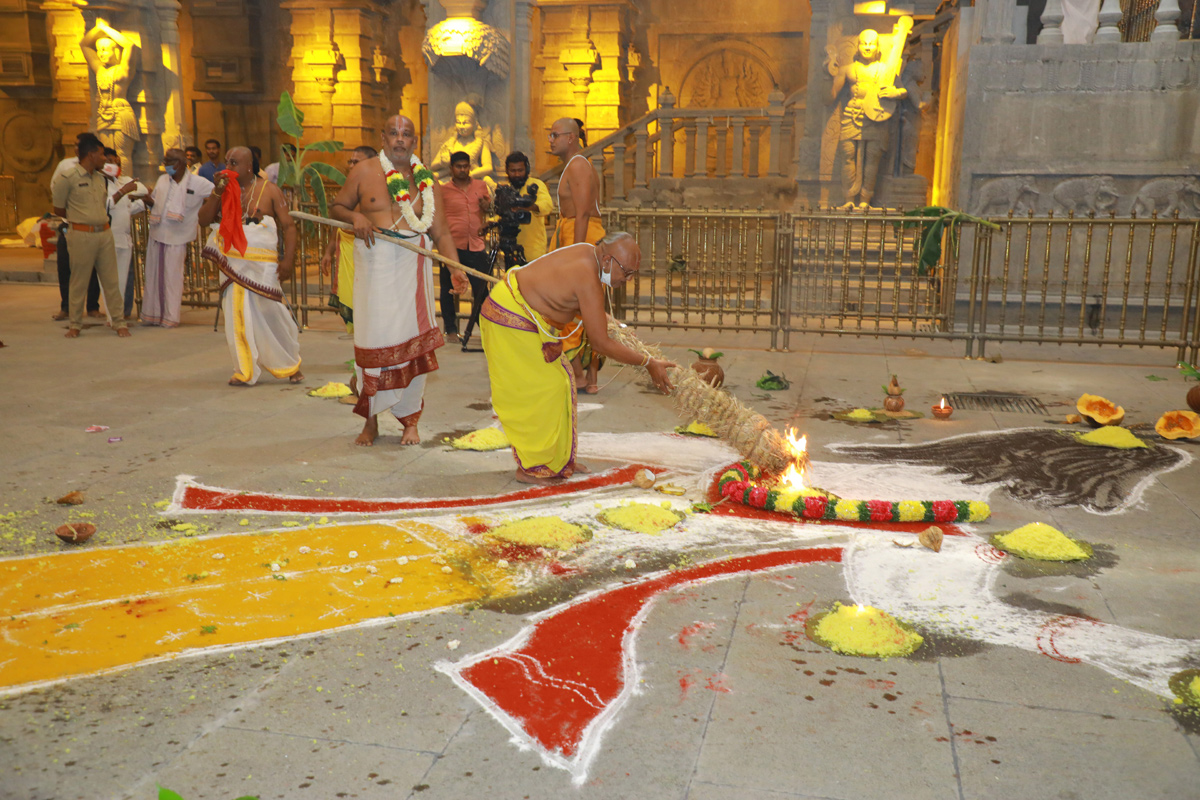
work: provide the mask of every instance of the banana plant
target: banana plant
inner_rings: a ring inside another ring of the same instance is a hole
[[[277,122],[281,130],[295,140],[293,150],[280,146],[278,185],[298,189],[302,202],[316,201],[321,216],[328,217],[328,204],[323,179],[327,179],[341,186],[347,180],[341,171],[329,164],[320,161],[304,162],[308,152],[337,153],[343,149],[343,143],[335,140],[322,140],[303,146],[299,143],[303,134],[304,112],[296,106],[288,92],[284,90],[281,94],[277,109]]]
[[[928,206],[905,212],[903,216],[915,218],[892,223],[899,229],[918,228],[916,249],[919,255],[916,275],[923,276],[940,264],[942,253],[942,233],[947,230],[949,237],[949,244],[952,250],[957,246],[959,227],[964,223],[972,223],[997,230],[1001,227],[987,220],[961,212],[939,206]]]

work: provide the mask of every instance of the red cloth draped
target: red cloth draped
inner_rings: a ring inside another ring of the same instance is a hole
[[[228,180],[222,195],[222,218],[218,229],[223,241],[223,253],[229,253],[230,249],[235,249],[243,256],[247,248],[247,240],[243,229],[241,189],[237,173],[227,169],[219,172],[214,177],[225,176]]]

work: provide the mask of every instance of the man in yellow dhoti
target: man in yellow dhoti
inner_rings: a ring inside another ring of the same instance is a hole
[[[347,327],[348,333],[353,333],[354,246],[355,234],[351,231],[336,229],[331,232],[330,240],[320,262],[322,275],[331,275],[331,287],[328,305],[339,313]],[[350,174],[358,163],[377,156],[378,152],[374,147],[363,145],[352,150],[347,160],[346,175]]]
[[[219,221],[221,225],[210,233],[203,251],[204,258],[217,266],[223,278],[221,295],[227,342],[236,368],[228,383],[232,386],[254,386],[263,370],[294,383],[302,382],[297,325],[285,303],[281,280],[289,278],[294,268],[296,230],[281,189],[258,176],[259,164],[247,147],[235,147],[226,154],[227,169],[217,173],[215,188],[199,209],[198,218],[203,227]],[[280,237],[284,244],[282,259],[277,251]]]
[[[598,175],[581,151],[587,144],[582,120],[563,117],[554,123],[549,134],[551,152],[565,162],[557,191],[557,198],[560,217],[551,241],[551,251],[581,243],[595,243],[605,235],[599,209],[600,187]],[[562,343],[572,363],[577,381],[584,383],[584,391],[592,395],[599,391],[597,380],[602,361],[590,346],[584,332],[581,328]]]
[[[603,286],[621,286],[640,266],[641,253],[630,234],[616,231],[594,245],[584,244],[555,251],[525,266],[509,270],[503,282],[493,288],[481,311],[481,331],[491,385],[493,406],[515,453],[517,481],[538,484],[569,477],[576,471],[588,471],[575,461],[577,437],[575,376],[562,345],[569,335],[584,330],[595,352],[623,363],[646,367],[656,386],[665,392],[670,390],[667,371],[674,363],[646,358],[608,337]]]

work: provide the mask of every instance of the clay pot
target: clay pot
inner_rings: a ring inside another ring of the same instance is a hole
[[[888,395],[884,400],[884,409],[889,412],[896,413],[903,411],[905,404],[903,397],[899,395]]]
[[[949,418],[953,412],[953,408],[948,405],[944,406],[938,405],[933,405],[931,409],[933,416],[940,420],[944,420]]]
[[[701,379],[715,388],[720,388],[723,384],[725,375],[723,369],[716,359],[704,358],[700,358],[690,367],[699,375]]]
[[[1193,411],[1200,413],[1200,383],[1189,390],[1186,396],[1186,402]]]
[[[56,535],[65,542],[74,543],[82,543],[91,537],[97,531],[96,526],[90,523],[83,522],[81,523],[73,523],[60,526],[55,530]]]

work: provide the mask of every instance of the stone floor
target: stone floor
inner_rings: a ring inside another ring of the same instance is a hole
[[[672,588],[648,606],[627,643],[629,689],[584,766],[564,770],[442,672],[447,663],[496,648],[537,622],[517,604],[475,603],[252,646],[203,649],[105,674],[0,694],[0,799],[151,798],[158,783],[189,798],[563,798],[961,798],[1200,798],[1200,724],[1194,714],[1136,677],[1155,646],[1180,646],[1183,666],[1200,667],[1200,470],[1197,446],[1183,443],[1184,465],[1129,487],[1131,507],[1113,514],[1019,500],[1003,488],[944,484],[989,495],[994,517],[966,531],[973,538],[1042,520],[1096,545],[1106,556],[1094,570],[1031,566],[1006,560],[978,584],[999,614],[1052,614],[1114,634],[1085,644],[1063,629],[1059,649],[1005,645],[989,619],[921,627],[929,645],[910,657],[881,660],[837,655],[804,637],[805,611],[877,596],[889,603],[888,586],[855,585],[855,557],[894,538],[890,532],[696,516],[695,543],[646,544],[631,570],[617,535],[595,540],[617,554],[575,582],[543,572],[533,590],[546,614],[580,597],[732,553],[815,545],[841,547],[845,560],[760,570]],[[509,454],[452,452],[443,438],[492,423],[484,356],[446,346],[426,392],[422,446],[402,449],[394,421],[371,450],[352,446],[361,423],[344,404],[307,397],[304,390],[346,377],[353,344],[326,314],[302,335],[304,387],[268,378],[252,389],[228,388],[229,355],[210,311],[189,311],[179,330],[135,328],[127,341],[96,325],[72,342],[49,317],[58,305],[53,286],[0,284],[0,429],[5,457],[0,468],[0,587],[19,585],[30,557],[184,537],[160,526],[180,475],[234,490],[320,497],[486,497],[517,490]],[[1184,407],[1185,385],[1169,352],[990,346],[991,361],[964,361],[959,344],[793,337],[790,352],[766,352],[740,336],[643,331],[681,361],[692,359],[685,347],[719,346],[730,390],[779,425],[793,423],[809,435],[816,484],[835,476],[865,497],[918,473],[897,464],[854,486],[854,451],[827,449],[834,443],[911,444],[1017,428],[1055,429],[1083,391],[1115,399],[1127,409],[1126,424],[1153,423],[1162,411]],[[897,373],[909,407],[923,412],[945,392],[1012,391],[1037,396],[1050,415],[982,412],[869,426],[833,421],[830,411],[880,404],[882,383]],[[581,431],[629,434],[615,445],[680,424],[666,399],[649,391],[632,370],[605,369],[607,384],[580,415]],[[207,534],[280,530],[278,515],[186,515]],[[937,554],[915,548],[901,581],[949,575],[956,544]],[[85,508],[100,531],[85,545],[63,545],[51,532]],[[764,393],[753,384],[767,368],[792,380],[789,391]],[[585,437],[581,456],[598,471],[621,465],[596,451]],[[86,504],[68,509],[51,501],[75,489],[86,493]],[[12,622],[21,609],[0,607]]]

